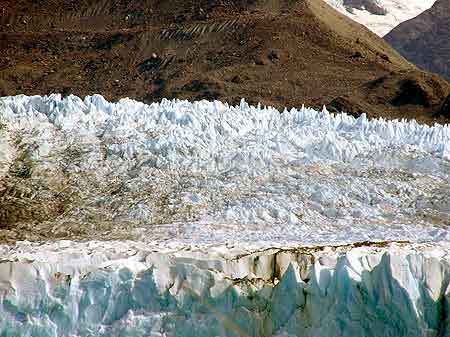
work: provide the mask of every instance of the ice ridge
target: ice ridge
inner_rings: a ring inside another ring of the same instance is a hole
[[[107,102],[101,95],[89,96],[82,100],[74,95],[63,99],[60,95],[30,97],[22,96],[2,98],[0,102],[2,109],[2,117],[18,127],[43,122],[49,123],[59,130],[74,132],[80,136],[94,135],[98,138],[119,137],[133,137],[134,141],[113,148],[128,158],[132,158],[139,151],[147,153],[155,153],[164,158],[160,164],[177,166],[194,161],[210,160],[220,153],[233,152],[234,147],[241,146],[244,151],[246,147],[255,148],[244,156],[250,156],[252,152],[261,161],[290,150],[296,155],[303,154],[310,160],[326,159],[340,161],[350,160],[367,151],[375,151],[387,147],[402,147],[425,151],[440,158],[450,159],[450,127],[439,125],[431,127],[412,121],[393,121],[381,119],[368,120],[365,115],[357,118],[344,114],[332,115],[325,109],[319,112],[307,108],[293,109],[280,114],[276,109],[269,107],[251,107],[243,100],[239,106],[235,107],[220,103],[203,101],[192,103],[176,100],[147,105],[128,99],[123,99],[116,103]],[[220,169],[201,162],[201,169]],[[157,134],[164,133],[164,137],[150,138],[152,133]],[[191,148],[194,154],[184,153]],[[220,158],[223,162],[228,162],[227,158]]]

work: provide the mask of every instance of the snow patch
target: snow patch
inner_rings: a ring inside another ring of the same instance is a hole
[[[362,8],[349,8],[345,6],[345,0],[325,0],[327,3],[355,21],[367,27],[379,36],[383,36],[390,32],[394,28],[401,23],[413,18],[432,7],[436,0],[415,0],[411,1],[399,0],[378,0],[377,3],[381,7],[386,10],[386,14],[382,15],[378,14],[374,14]]]

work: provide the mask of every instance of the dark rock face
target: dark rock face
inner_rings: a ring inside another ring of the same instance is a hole
[[[405,22],[401,24],[385,36],[385,40],[400,52],[405,57],[409,60],[425,70],[437,73],[449,80],[450,78],[450,0],[437,0],[433,7],[411,20]]]
[[[344,0],[344,5],[349,12],[352,12],[353,7],[354,8],[362,10],[364,9],[373,14],[378,15],[386,15],[387,13],[386,9],[381,6],[378,2],[377,0]]]
[[[415,79],[409,79],[409,78],[402,81],[400,85],[400,90],[396,96],[391,100],[391,104],[395,106],[401,106],[410,104],[413,105],[418,105],[426,107],[430,107],[432,99],[430,91],[421,83]]]
[[[446,118],[450,118],[450,95],[449,95],[444,102],[440,111],[439,110],[439,115],[444,117]]]
[[[364,113],[371,117],[378,117],[377,110],[383,106],[387,109],[401,111],[401,114],[392,113],[391,117],[400,118],[420,119],[423,115],[424,111],[434,111],[434,116],[441,122],[445,122],[445,118],[450,118],[448,111],[450,108],[450,98],[447,98],[447,103],[443,104],[444,98],[450,94],[450,86],[448,82],[436,75],[429,74],[424,72],[408,71],[402,71],[394,75],[383,76],[367,83],[360,90],[336,98],[329,103],[329,110],[333,112],[338,112],[342,111],[357,117]]]
[[[358,103],[358,100],[354,100],[347,96],[341,96],[334,99],[329,103],[327,107],[330,112],[338,113],[343,112],[348,114],[357,118],[368,111]]]
[[[412,106],[416,109],[425,108],[434,108],[434,110],[439,110],[445,97],[450,93],[450,85],[444,80],[436,75],[430,75],[424,72],[420,73],[408,71],[406,72],[401,72],[395,77],[384,77],[368,83],[365,87],[366,93],[370,98],[369,100],[374,103],[384,101],[393,106],[405,109]]]

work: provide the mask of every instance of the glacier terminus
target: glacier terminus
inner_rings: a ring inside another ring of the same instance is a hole
[[[99,95],[81,97],[55,95],[45,96],[17,96],[0,98],[0,203],[1,235],[13,241],[0,244],[0,336],[66,337],[123,336],[418,336],[450,336],[450,125],[427,126],[414,121],[359,118],[301,107],[281,112],[266,106],[251,106],[243,100],[235,107],[222,102],[166,100],[148,105],[126,98],[112,104]]]

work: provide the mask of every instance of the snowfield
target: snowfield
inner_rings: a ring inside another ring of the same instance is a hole
[[[359,1],[363,4],[366,2],[371,2],[375,3],[385,10],[386,14],[382,15],[372,13],[364,8],[357,8],[345,6],[346,0],[326,0],[324,1],[355,21],[367,27],[379,36],[383,36],[389,33],[394,28],[403,22],[411,19],[415,17],[431,7],[436,0],[365,0]]]
[[[432,127],[409,121],[371,120],[304,108],[281,112],[268,107],[252,107],[243,101],[235,107],[218,102],[167,101],[146,105],[126,98],[113,104],[98,95],[85,98],[53,96],[10,96],[0,99],[0,180],[7,188],[0,188],[4,222],[11,222],[9,206],[23,207],[24,218],[18,217],[21,231],[44,238],[46,242],[23,242],[0,246],[0,336],[425,336],[449,336],[450,327],[447,318],[450,295],[450,126],[436,125]],[[56,199],[67,201],[62,212],[51,211]],[[62,236],[73,240],[56,240]]]

